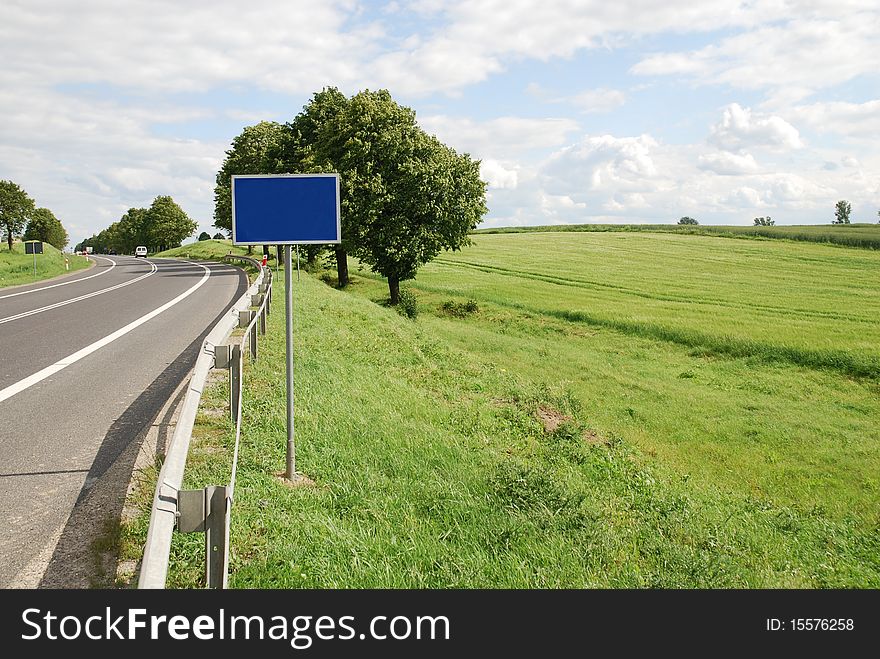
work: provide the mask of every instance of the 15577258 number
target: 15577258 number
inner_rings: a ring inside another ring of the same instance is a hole
[[[854,623],[853,619],[846,619],[842,618],[836,619],[806,618],[797,618],[789,620],[791,631],[850,631],[854,629]]]

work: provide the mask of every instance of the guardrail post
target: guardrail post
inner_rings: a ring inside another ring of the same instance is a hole
[[[260,313],[260,333],[265,336],[267,328],[266,323],[266,319],[268,312],[268,301],[262,313]]]
[[[241,385],[241,352],[240,345],[234,344],[232,347],[232,353],[230,363],[230,408],[233,425],[237,422],[238,416],[238,409]]]
[[[252,317],[252,311],[248,310],[239,311],[239,328],[246,328],[250,322]]]
[[[204,488],[205,494],[205,509],[206,513],[205,528],[206,580],[208,588],[217,589],[223,588],[227,569],[226,561],[227,559],[226,542],[227,486],[208,486]]]
[[[223,344],[214,346],[214,361],[213,368],[218,369],[224,368],[227,369],[230,367],[231,353],[231,346],[226,344]]]
[[[257,340],[258,332],[256,323],[254,323],[250,330],[250,337],[249,341],[251,360],[256,362],[257,356]]]

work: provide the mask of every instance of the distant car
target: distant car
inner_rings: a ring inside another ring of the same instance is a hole
[[[147,255],[147,248],[144,246],[137,246],[135,252],[135,256],[138,257],[146,257]]]

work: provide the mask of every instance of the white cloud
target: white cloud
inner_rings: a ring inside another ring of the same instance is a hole
[[[245,6],[231,0],[176,2],[172,0],[136,0],[122,4],[105,0],[86,0],[72,4],[47,0],[6,0],[0,37],[4,57],[0,80],[7,83],[18,79],[41,80],[47,85],[67,83],[112,84],[135,89],[183,91],[204,90],[221,83],[244,82],[264,88],[288,91],[311,91],[331,80],[354,81],[360,58],[374,54],[383,32],[377,23],[348,23],[357,6],[355,0],[333,0],[317,3],[252,0]]]
[[[52,208],[68,229],[74,242],[84,238],[116,220],[128,207],[148,205],[158,194],[171,194],[184,209],[205,226],[211,224],[214,177],[223,157],[225,144],[159,137],[148,129],[152,118],[163,113],[162,106],[155,108],[145,105],[134,108],[106,101],[79,99],[38,88],[19,88],[15,90],[0,90],[0,107],[14,107],[15,111],[6,115],[0,125],[0,160],[5,178],[16,180],[41,204]],[[177,112],[178,117],[198,116],[184,109]]]
[[[601,113],[608,112],[624,104],[626,100],[626,96],[622,91],[612,89],[601,88],[584,91],[570,98],[570,102],[582,111],[586,113]]]
[[[709,153],[699,156],[697,167],[700,169],[714,172],[718,174],[727,175],[736,175],[753,173],[757,171],[758,167],[757,163],[752,155],[748,153],[739,154],[723,151],[719,152]]]
[[[798,130],[779,116],[762,115],[753,113],[750,108],[743,108],[734,102],[724,109],[720,122],[712,127],[710,141],[724,149],[739,149],[751,147],[765,147],[789,149],[796,149],[803,146]]]
[[[705,84],[728,84],[740,89],[768,89],[772,104],[780,107],[803,98],[816,91],[834,86],[862,75],[874,75],[880,68],[880,51],[876,47],[876,27],[880,18],[876,2],[852,2],[848,8],[838,3],[814,2],[780,12],[776,22],[744,31],[697,50],[685,52],[667,52],[650,54],[632,67],[631,72],[640,75],[670,75],[689,76]],[[770,20],[771,11],[764,17]]]
[[[865,103],[835,102],[822,102],[793,107],[790,113],[797,119],[820,133],[835,133],[849,137],[857,138],[869,136],[874,137],[880,135],[880,98]]]
[[[489,188],[510,189],[516,188],[518,183],[518,174],[516,169],[506,167],[497,160],[488,159],[480,162],[480,170],[481,178],[487,182]]]
[[[564,148],[552,156],[541,170],[546,177],[546,188],[557,194],[564,194],[569,190],[588,190],[614,192],[621,190],[638,191],[655,188],[658,172],[652,155],[659,145],[650,135],[619,138],[609,135],[597,136],[587,136],[578,143]]]
[[[573,120],[565,118],[536,119],[517,117],[501,117],[487,121],[475,121],[469,118],[440,115],[419,117],[419,124],[428,132],[434,134],[442,141],[460,151],[467,152],[479,159],[488,158],[503,160],[517,158],[530,151],[551,149],[565,144],[569,135],[578,129],[578,124]]]

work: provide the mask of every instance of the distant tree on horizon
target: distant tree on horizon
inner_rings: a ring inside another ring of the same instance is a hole
[[[211,238],[210,234],[204,231],[198,236],[198,241],[203,241],[210,240]]]
[[[836,203],[835,210],[835,220],[831,223],[836,224],[850,224],[851,204],[845,200],[841,200]]]
[[[695,219],[687,216],[683,216],[678,220],[677,225],[697,225],[700,223]]]
[[[223,240],[227,237],[221,232],[216,232],[218,233],[214,234],[213,239],[218,240]]]
[[[770,218],[772,217],[768,216],[766,217],[758,217],[754,218],[754,226],[774,226],[776,222]]]

